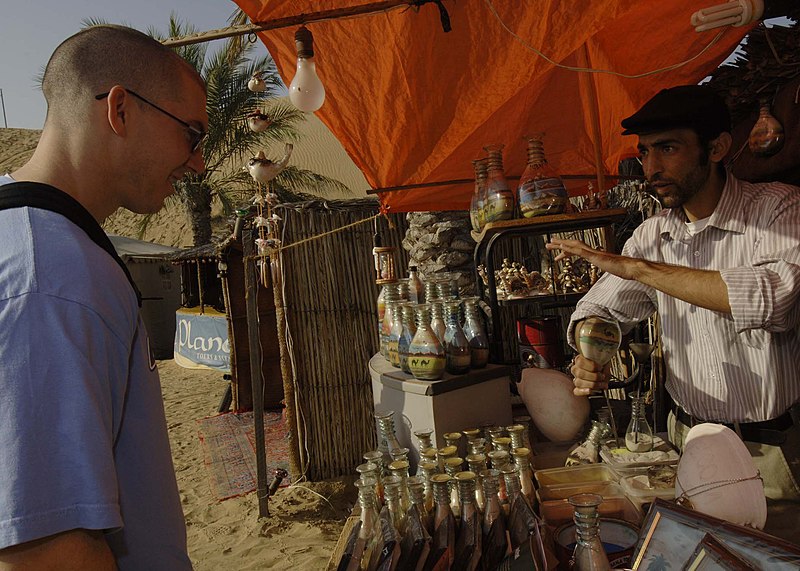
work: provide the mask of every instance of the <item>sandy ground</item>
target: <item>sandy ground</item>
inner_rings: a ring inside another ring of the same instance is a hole
[[[256,492],[218,502],[212,492],[203,461],[203,454],[197,431],[196,420],[214,414],[226,385],[220,372],[183,369],[171,360],[159,361],[165,407],[176,473],[187,526],[189,553],[196,571],[286,569],[321,570],[325,569],[357,494],[351,478],[313,483],[302,483],[279,490],[269,503],[270,517],[259,519]]]

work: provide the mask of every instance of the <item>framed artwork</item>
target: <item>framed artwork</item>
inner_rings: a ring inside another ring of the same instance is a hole
[[[712,534],[706,533],[702,540],[683,567],[682,571],[754,571],[756,568],[727,547]]]
[[[797,571],[800,567],[800,547],[751,528],[730,523],[659,498],[655,498],[643,524],[641,534],[632,558],[632,569],[646,571],[674,570],[683,567],[693,556],[707,534],[711,533],[725,548],[755,568],[779,571]]]

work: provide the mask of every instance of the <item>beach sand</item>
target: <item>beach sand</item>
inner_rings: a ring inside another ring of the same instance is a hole
[[[218,502],[211,489],[197,428],[197,419],[214,415],[226,385],[220,372],[182,368],[170,359],[158,362],[173,457],[187,528],[189,553],[196,571],[283,569],[324,570],[357,496],[352,477],[316,483],[302,483],[286,488],[280,488],[269,503],[270,517],[259,519],[256,492]]]

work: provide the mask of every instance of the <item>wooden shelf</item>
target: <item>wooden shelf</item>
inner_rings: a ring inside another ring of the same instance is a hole
[[[627,215],[627,210],[623,208],[613,209],[592,210],[573,213],[498,221],[487,224],[480,233],[472,232],[472,236],[478,244],[499,233],[512,232],[529,232],[533,234],[541,234],[571,231],[600,227],[623,221]]]

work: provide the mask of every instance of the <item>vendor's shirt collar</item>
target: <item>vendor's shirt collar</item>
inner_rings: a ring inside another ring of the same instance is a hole
[[[741,187],[741,182],[730,173],[727,173],[726,182],[718,204],[711,216],[706,227],[714,227],[724,230],[739,233],[744,233],[747,221],[747,213],[744,207],[744,199]],[[682,208],[673,208],[666,214],[664,226],[661,233],[662,237],[669,236],[675,239],[679,239],[687,235],[685,224],[687,218]]]

